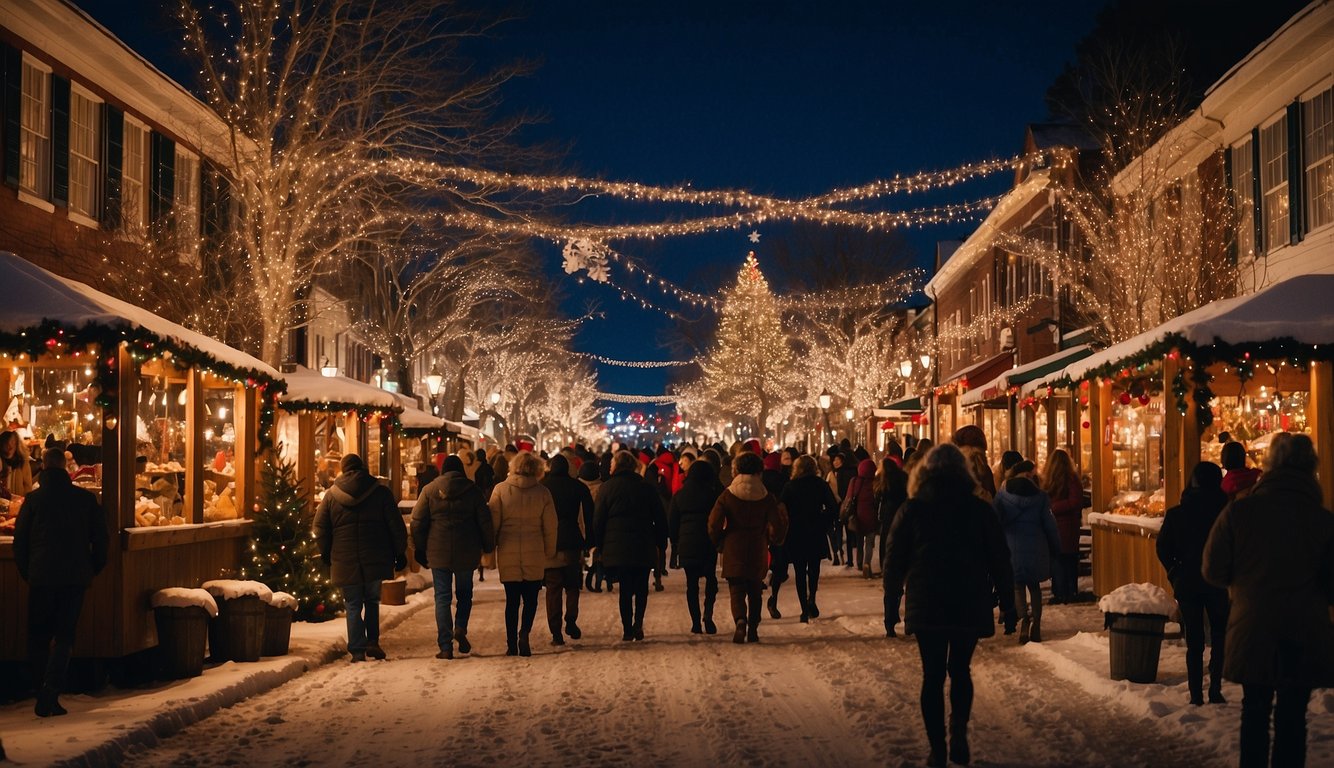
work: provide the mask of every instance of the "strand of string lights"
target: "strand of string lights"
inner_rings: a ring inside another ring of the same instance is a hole
[[[598,392],[594,395],[596,400],[606,402],[613,402],[627,404],[666,405],[675,403],[678,398],[668,395],[658,396],[634,395]]]
[[[578,353],[583,357],[603,364],[620,367],[643,369],[655,369],[671,367],[682,367],[698,364],[699,358],[679,361],[627,361],[614,359],[590,353]]]

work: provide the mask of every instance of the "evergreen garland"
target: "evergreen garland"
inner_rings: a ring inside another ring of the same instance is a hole
[[[251,563],[242,567],[242,578],[261,581],[274,590],[291,593],[298,602],[296,618],[309,621],[321,621],[333,617],[341,607],[339,592],[330,582],[327,568],[322,562],[312,530],[313,514],[309,500],[302,493],[293,461],[281,458],[281,448],[268,452],[261,475],[260,507],[252,516]]]

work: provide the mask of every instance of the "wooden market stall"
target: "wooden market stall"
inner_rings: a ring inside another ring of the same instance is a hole
[[[99,495],[111,543],[107,567],[92,583],[84,604],[75,647],[75,656],[114,659],[154,646],[158,641],[149,596],[165,586],[195,586],[241,564],[250,526],[245,514],[254,504],[256,456],[279,373],[253,357],[79,283],[59,277],[8,253],[0,253],[0,282],[6,286],[6,300],[0,304],[0,385],[7,396],[6,423],[29,441],[35,458],[45,445],[65,445],[76,466],[76,482]],[[0,660],[18,660],[26,657],[27,587],[16,572],[12,535],[0,535]],[[14,506],[1,534],[12,530]]]
[[[414,399],[396,393],[397,400],[404,410],[399,414],[396,428],[390,433],[388,456],[390,460],[390,482],[396,498],[402,501],[415,500],[417,495],[416,475],[418,468],[431,461],[433,448],[439,439],[446,435],[446,421],[422,410]]]
[[[328,376],[301,366],[285,366],[282,374],[288,389],[278,400],[277,443],[284,457],[294,461],[298,478],[305,497],[317,502],[339,472],[339,464],[345,452],[364,453],[369,424],[382,425],[387,420],[392,421],[403,409],[395,395],[383,389],[342,376]]]
[[[1242,442],[1257,464],[1274,433],[1303,431],[1311,436],[1321,459],[1319,477],[1327,505],[1334,501],[1334,323],[1334,275],[1297,276],[1242,297],[1216,301],[1066,367],[1048,386],[1065,386],[1086,402],[1093,506],[1092,527],[1095,591],[1100,595],[1129,582],[1168,583],[1153,551],[1164,510],[1177,502],[1195,464],[1202,459],[1217,461],[1225,437]]]

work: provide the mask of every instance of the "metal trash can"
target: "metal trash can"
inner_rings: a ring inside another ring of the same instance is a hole
[[[1128,680],[1135,683],[1152,683],[1156,681],[1161,648],[1167,617],[1161,615],[1133,613],[1128,614],[1106,613],[1105,624],[1109,630],[1110,676],[1112,680]]]

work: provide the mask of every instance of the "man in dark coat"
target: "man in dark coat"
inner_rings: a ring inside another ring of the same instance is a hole
[[[19,574],[29,585],[29,652],[40,687],[34,712],[40,717],[67,714],[57,699],[64,683],[84,595],[93,578],[106,566],[109,536],[102,509],[93,493],[74,486],[65,468],[64,450],[48,449],[43,452],[42,469],[38,477],[39,488],[26,496],[15,525],[14,554]]]
[[[542,482],[551,494],[557,513],[557,555],[545,570],[546,606],[548,622],[553,645],[565,645],[561,627],[564,621],[564,633],[577,640],[581,637],[581,631],[577,624],[581,581],[582,554],[586,539],[586,532],[592,528],[594,501],[588,485],[570,476],[569,461],[565,456],[558,454],[549,461],[548,471]],[[562,615],[562,595],[566,597]]]
[[[453,659],[453,643],[457,641],[460,654],[467,655],[472,651],[467,635],[473,595],[472,572],[480,567],[482,553],[494,551],[495,543],[492,516],[477,484],[467,478],[462,461],[458,456],[449,456],[444,459],[442,475],[424,488],[412,511],[412,537],[416,548],[415,555],[420,564],[431,569],[433,579],[438,652],[437,659]],[[457,614],[451,619],[451,601],[457,596]]]
[[[698,461],[691,464],[681,488],[673,497],[670,505],[669,524],[672,551],[678,555],[680,567],[685,570],[687,607],[692,621],[691,633],[716,634],[716,626],[713,620],[713,611],[718,589],[717,576],[717,550],[708,533],[708,518],[723,488],[717,479],[716,471],[709,461]],[[703,609],[701,613],[699,581],[705,581]]]
[[[625,641],[643,640],[643,620],[648,594],[648,577],[658,560],[658,553],[666,548],[668,533],[666,515],[658,490],[638,474],[638,459],[628,451],[620,451],[614,455],[611,466],[611,476],[601,485],[595,504],[592,544],[598,548],[603,566],[621,584],[620,609]]]
[[[347,611],[348,649],[353,663],[363,661],[368,657],[384,660],[385,654],[379,644],[379,600],[382,580],[393,578],[394,571],[406,567],[406,528],[390,491],[368,472],[361,458],[355,454],[347,454],[341,461],[342,473],[327,492],[316,514],[314,530],[323,560],[331,566],[331,582],[341,588]]]
[[[1307,709],[1312,689],[1334,686],[1334,630],[1329,609],[1334,600],[1334,514],[1324,507],[1322,490],[1316,480],[1317,456],[1309,436],[1283,433],[1272,441],[1265,474],[1249,494],[1224,508],[1213,527],[1203,553],[1203,577],[1210,583],[1228,589],[1231,605],[1226,638],[1224,677],[1243,685],[1240,749],[1242,766],[1265,765],[1268,758],[1270,717],[1273,713],[1273,766],[1304,765]]]

